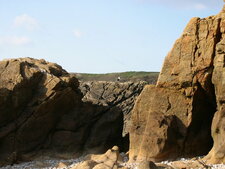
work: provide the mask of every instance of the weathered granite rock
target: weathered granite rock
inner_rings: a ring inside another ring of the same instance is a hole
[[[217,17],[220,18],[220,30],[219,28],[220,35],[220,41],[216,44],[215,49],[214,67],[212,80],[214,85],[215,85],[215,89],[217,104],[217,111],[214,116],[212,126],[212,135],[214,142],[213,148],[212,149],[205,159],[209,163],[225,163],[225,127],[224,129],[225,123],[225,93],[224,95],[225,89],[225,71],[224,67],[225,63],[224,57],[225,59],[225,5],[222,11]]]
[[[94,162],[96,161],[89,160],[88,160],[81,162],[81,163],[74,167],[71,168],[74,169],[93,169],[94,166],[98,164],[99,163]]]
[[[213,116],[217,109],[219,110],[214,117],[212,129],[212,134],[214,141],[214,147],[209,156],[214,159],[216,154],[223,159],[224,155],[219,152],[225,152],[225,148],[222,147],[224,141],[222,125],[224,127],[223,116],[223,102],[224,98],[223,85],[224,49],[225,7],[220,14],[203,19],[197,18],[193,18],[186,27],[181,37],[175,42],[174,46],[165,59],[164,64],[157,83],[156,87],[150,86],[146,86],[136,102],[132,115],[132,121],[133,125],[130,131],[131,141],[129,155],[131,160],[148,160],[159,161],[165,159],[174,158],[180,156],[194,156],[207,154],[213,143],[210,129]]]
[[[99,82],[82,84],[79,87],[79,82],[74,76],[69,74],[58,65],[41,60],[37,60],[29,58],[15,59],[5,60],[0,62],[0,162],[13,163],[18,160],[26,160],[32,158],[33,155],[43,155],[43,153],[50,155],[55,155],[57,151],[61,157],[64,153],[67,158],[71,152],[73,157],[83,153],[91,152],[98,153],[102,153],[114,145],[119,145],[123,150],[124,144],[124,138],[122,137],[123,127],[123,121],[129,118],[129,113],[132,108],[135,99],[142,89],[145,83],[123,83],[125,84]]]
[[[116,146],[112,147],[114,148],[108,150],[106,153],[98,155],[88,155],[85,160],[85,161],[79,164],[72,169],[79,169],[83,168],[90,169],[115,169],[119,168],[118,162],[120,154],[119,153],[119,148]]]
[[[23,59],[19,59],[5,60],[0,63],[0,124],[0,159],[2,160],[14,162],[21,154],[39,149],[44,145],[46,140],[50,137],[53,131],[52,130],[55,126],[62,115],[69,111],[74,106],[76,106],[76,100],[81,100],[81,95],[79,94],[77,89],[79,84],[76,78],[72,77],[58,65],[47,62],[43,60],[36,60],[28,58]]]
[[[59,163],[56,167],[58,169],[62,169],[67,167],[68,166],[64,163],[60,162]]]
[[[136,169],[158,169],[160,168],[156,166],[156,164],[150,161],[143,161],[139,163],[136,167]]]
[[[71,169],[127,169],[131,168],[140,169],[159,169],[168,168],[169,166],[164,167],[160,164],[156,164],[150,161],[143,161],[139,163],[131,164],[125,163],[124,160],[125,160],[124,157],[119,154],[119,148],[116,146],[112,146],[114,147],[108,150],[103,154],[97,154],[99,155],[94,154],[90,154],[85,157],[84,156],[84,161],[78,164]]]
[[[186,132],[185,127],[188,123],[188,117],[187,110],[191,108],[190,100],[176,91],[171,90],[162,88],[157,88],[150,86],[146,86],[136,102],[133,112],[132,116],[133,124],[132,129],[130,133],[130,148],[129,152],[130,160],[136,160],[141,161],[152,160],[156,161],[160,160],[165,159],[170,156],[176,155],[182,147],[182,141]],[[183,123],[179,118],[187,120]],[[176,117],[175,111],[178,115]]]

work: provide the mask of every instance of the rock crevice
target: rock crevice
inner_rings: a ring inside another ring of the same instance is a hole
[[[66,72],[59,65],[42,60],[38,60],[30,58],[15,59],[5,60],[0,62],[0,165],[7,163],[13,163],[22,160],[29,160],[36,156],[45,154],[51,156],[67,154],[66,157],[72,157],[91,152],[100,153],[105,151],[115,145],[128,149],[128,140],[121,136],[124,130],[124,136],[127,135],[127,125],[123,125],[129,123],[130,113],[136,98],[143,88],[145,84],[144,82],[138,82],[134,83],[128,82],[124,83],[102,82],[79,82],[75,76]]]
[[[202,19],[198,18],[194,18],[189,22],[180,38],[175,43],[172,49],[165,59],[163,67],[158,79],[156,87],[152,86],[146,86],[139,97],[133,110],[132,117],[133,128],[130,131],[131,139],[130,148],[130,160],[151,160],[156,161],[173,158],[181,156],[188,156],[189,157],[207,154],[212,147],[212,149],[207,158],[208,162],[224,162],[220,151],[225,152],[224,148],[221,150],[223,136],[220,134],[223,119],[222,115],[224,95],[223,92],[224,88],[223,84],[225,48],[225,6],[222,11],[218,15],[209,17]],[[161,121],[167,121],[166,126],[159,125]],[[215,156],[220,153],[220,160]],[[134,144],[140,140],[140,145]]]

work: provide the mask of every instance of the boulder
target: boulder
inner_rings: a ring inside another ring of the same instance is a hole
[[[89,155],[85,157],[85,161],[80,164],[77,165],[73,168],[76,169],[84,168],[91,169],[115,169],[119,168],[118,163],[119,158],[121,158],[119,152],[119,148],[116,146],[112,147],[114,148],[108,150],[103,154],[96,155],[92,154]]]
[[[71,168],[72,169],[93,169],[94,166],[98,164],[94,161],[90,160],[85,160],[87,161],[84,161],[77,165]]]
[[[38,60],[30,58],[22,58],[18,59],[11,59],[0,61],[0,164],[9,163],[14,163],[22,160],[30,160],[36,156],[41,156],[45,154],[48,156],[56,156],[68,158],[75,157],[87,152],[101,153],[107,150],[115,144],[119,145],[122,149],[126,145],[122,136],[124,121],[128,122],[130,111],[137,96],[141,91],[145,84],[140,82],[136,83],[106,83],[100,82],[81,84],[74,75],[68,73],[59,65],[42,60]]]
[[[45,145],[45,141],[50,137],[53,132],[52,129],[54,128],[61,116],[72,109],[72,107],[77,105],[75,100],[81,100],[81,96],[78,89],[79,82],[76,78],[71,76],[57,64],[50,63],[43,60],[36,60],[29,58],[22,59],[3,60],[0,64],[0,121],[1,122],[0,129],[0,159],[6,160],[13,162],[24,153],[33,151]]]
[[[67,167],[67,165],[65,163],[61,162],[60,161],[56,167],[58,169],[68,168]]]
[[[218,15],[202,19],[198,18],[194,18],[189,22],[180,38],[175,43],[172,49],[168,54],[166,58],[156,86],[146,86],[137,100],[134,107],[131,118],[132,124],[130,132],[130,149],[129,153],[130,161],[137,160],[146,160],[159,161],[167,159],[171,159],[182,156],[187,157],[206,155],[211,148],[214,140],[214,145],[208,159],[214,158],[217,152],[221,159],[216,162],[223,162],[224,155],[219,152],[225,152],[223,145],[223,110],[223,75],[224,59],[225,55],[224,50],[224,45],[225,7]],[[212,131],[213,140],[211,136],[211,126],[213,118]]]
[[[159,168],[155,165],[156,164],[151,161],[143,161],[139,163],[136,167],[136,169],[157,169]]]

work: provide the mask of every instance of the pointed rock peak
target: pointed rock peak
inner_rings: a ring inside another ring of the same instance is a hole
[[[225,4],[219,14],[220,17],[225,17]],[[225,3],[225,0],[224,1]]]

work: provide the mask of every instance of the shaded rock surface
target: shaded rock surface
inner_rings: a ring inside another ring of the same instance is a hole
[[[83,168],[88,169],[114,169],[118,168],[119,158],[122,159],[120,156],[119,152],[119,148],[116,146],[112,147],[114,148],[108,150],[105,154],[95,155],[87,155],[89,156],[85,157],[85,161],[79,164],[72,169],[79,169]]]
[[[225,163],[225,127],[224,129],[225,123],[225,118],[224,114],[225,104],[224,99],[225,101],[225,95],[224,93],[225,89],[225,85],[224,81],[225,77],[225,68],[224,70],[225,64],[225,12],[225,5],[223,9],[221,12],[218,16],[220,19],[220,26],[219,33],[220,41],[216,44],[215,49],[214,67],[213,72],[212,81],[215,86],[215,90],[217,106],[217,111],[214,116],[211,129],[212,135],[214,142],[213,148],[212,149],[206,158],[208,161],[208,163]]]
[[[141,83],[113,84],[108,83],[82,84],[79,89],[79,83],[75,76],[68,73],[58,65],[42,60],[37,60],[29,58],[15,59],[5,60],[0,62],[0,160],[2,164],[7,163],[13,163],[17,161],[32,159],[33,156],[40,156],[44,154],[51,155],[58,155],[66,157],[76,157],[82,153],[95,152],[103,152],[109,148],[116,144],[123,147],[124,141],[122,136],[123,128],[123,121],[125,116],[128,117],[129,112],[132,107],[135,98],[142,89],[144,84]],[[102,86],[109,87],[106,89]]]
[[[225,6],[222,11],[217,15],[202,19],[198,18],[194,18],[189,22],[180,38],[175,42],[174,46],[165,59],[163,67],[156,86],[146,86],[136,102],[132,115],[132,128],[130,131],[131,140],[130,147],[130,160],[148,160],[159,161],[165,159],[175,158],[181,156],[191,156],[206,155],[212,147],[212,149],[207,158],[209,163],[225,162],[224,128],[221,126],[224,126],[224,78],[225,38]]]
[[[81,96],[77,90],[79,83],[75,77],[70,77],[68,73],[59,66],[55,64],[49,63],[42,60],[35,60],[27,58],[25,59],[19,59],[5,60],[0,63],[0,120],[0,159],[3,160],[13,162],[22,154],[26,152],[30,152],[40,148],[40,147],[52,144],[46,142],[55,133],[51,130],[55,127],[61,116],[69,112],[72,107],[77,105],[77,100],[81,100]]]
[[[143,81],[138,82],[129,82],[123,83],[115,82],[97,81],[99,82],[93,81],[89,81],[85,82],[80,82],[80,87],[79,87],[84,96],[81,100],[85,102],[90,102],[96,105],[105,106],[111,108],[107,111],[113,111],[116,107],[122,111],[124,120],[123,135],[124,137],[128,132],[130,125],[130,119],[131,113],[130,113],[133,108],[134,104],[134,102],[139,94],[140,94],[144,87],[147,83]],[[98,130],[95,131],[98,132]]]

